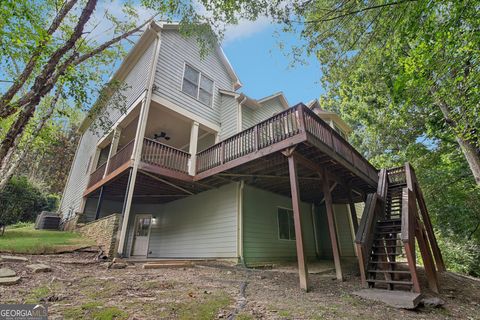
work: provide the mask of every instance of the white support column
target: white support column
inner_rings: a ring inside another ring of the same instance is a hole
[[[141,156],[142,149],[149,112],[151,102],[155,71],[158,58],[161,41],[160,40],[160,35],[158,32],[156,36],[155,51],[149,72],[149,79],[146,91],[145,99],[143,100],[140,112],[132,155],[133,165],[130,174],[130,178],[127,187],[127,195],[124,204],[119,241],[117,252],[119,256],[126,256],[125,248],[128,225],[136,178]],[[148,28],[146,32],[151,30]]]
[[[104,174],[104,178],[107,175],[108,169],[110,165],[110,160],[112,156],[116,154],[118,148],[118,144],[120,139],[122,129],[120,127],[116,127],[114,130],[112,140],[110,144],[110,148],[107,160],[106,169]]]
[[[193,122],[191,128],[190,137],[189,152],[191,156],[190,160],[189,169],[189,174],[191,175],[195,175],[196,163],[196,159],[198,140],[199,127],[199,123],[197,122]]]

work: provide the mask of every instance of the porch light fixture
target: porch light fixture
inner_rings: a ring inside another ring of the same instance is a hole
[[[152,225],[157,225],[158,223],[158,218],[156,217],[152,217]]]
[[[161,131],[163,132],[160,132],[160,134],[154,134],[154,138],[155,140],[159,139],[163,139],[162,138],[168,141],[169,139],[170,141],[170,136],[168,136],[165,132]]]

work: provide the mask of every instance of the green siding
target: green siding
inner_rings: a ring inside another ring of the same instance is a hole
[[[287,197],[282,196],[269,192],[246,185],[244,189],[243,198],[243,250],[245,263],[248,265],[267,263],[296,259],[296,250],[295,241],[287,240],[280,240],[278,234],[277,207],[291,208],[291,199]],[[311,211],[311,205],[307,203],[301,203],[302,224],[304,235],[304,243],[307,257],[316,257],[314,235]]]
[[[350,214],[347,205],[341,204],[334,205],[335,222],[341,257],[354,257],[355,255],[351,225],[350,220]],[[328,223],[324,204],[315,208],[317,240],[317,244],[321,258],[332,259],[332,250],[328,227]]]

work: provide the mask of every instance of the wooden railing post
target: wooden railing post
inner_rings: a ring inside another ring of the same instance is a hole
[[[308,108],[303,104],[299,104],[298,106],[297,104],[298,118],[298,124],[299,132],[301,133],[306,132],[305,118],[304,113],[304,108]]]

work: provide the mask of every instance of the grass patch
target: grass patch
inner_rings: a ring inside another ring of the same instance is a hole
[[[12,228],[11,226],[7,227],[4,234],[0,239],[0,252],[6,253],[29,254],[45,254],[56,253],[73,250],[96,244],[92,240],[84,238],[79,234],[74,232],[42,230],[35,230],[32,223],[25,225],[16,225]]]
[[[83,304],[79,307],[70,308],[65,310],[63,315],[65,319],[84,319],[107,320],[121,320],[128,319],[128,314],[124,311],[118,308],[105,306],[100,303],[96,302],[88,302]]]
[[[179,319],[186,320],[207,320],[216,318],[217,313],[222,309],[230,305],[232,301],[231,297],[226,294],[222,293],[218,293],[204,300],[194,301],[187,303],[178,305],[176,309],[177,314]]]
[[[246,313],[239,313],[236,317],[237,320],[254,320],[253,316],[250,315]]]

